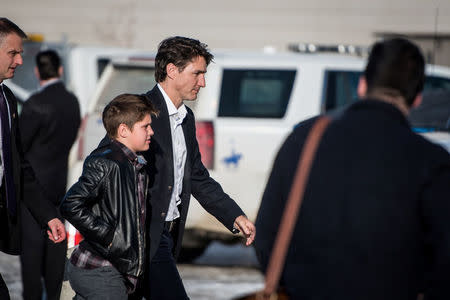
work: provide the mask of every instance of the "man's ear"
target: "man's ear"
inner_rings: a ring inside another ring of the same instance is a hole
[[[63,73],[64,69],[63,71],[63,66],[60,66],[58,69],[58,76],[61,77],[62,77]]]
[[[421,105],[423,98],[422,93],[419,93],[415,98],[411,106],[411,108],[415,108]]]
[[[173,64],[174,63],[169,63],[168,65],[167,63],[166,70],[167,76],[172,79],[174,79],[179,72],[178,67]]]
[[[359,98],[364,98],[366,96],[367,92],[367,82],[364,76],[360,76],[357,89],[357,93]]]

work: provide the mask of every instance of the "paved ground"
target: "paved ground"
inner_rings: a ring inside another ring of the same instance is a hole
[[[231,299],[236,296],[259,289],[263,288],[263,277],[257,269],[257,263],[254,254],[253,249],[239,245],[231,246],[226,246],[219,243],[213,243],[205,252],[202,256],[195,260],[193,264],[183,264],[178,266],[188,294],[192,300],[206,300],[211,299],[224,300]],[[22,289],[20,270],[20,263],[18,257],[4,254],[0,252],[0,271],[10,290],[12,300],[23,300],[21,295]],[[65,297],[64,300],[70,299],[70,297]]]
[[[21,295],[22,287],[20,272],[20,264],[19,257],[15,256],[11,256],[0,252],[0,273],[5,281],[10,291],[10,295],[12,300],[18,300],[22,299]]]

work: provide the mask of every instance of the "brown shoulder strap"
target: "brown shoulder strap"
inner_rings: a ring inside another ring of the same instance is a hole
[[[284,265],[287,251],[301,206],[306,184],[318,145],[324,132],[331,120],[329,117],[323,116],[318,119],[314,124],[308,135],[299,160],[297,169],[280,224],[280,227],[274,245],[272,253],[267,270],[265,281],[264,296],[269,297],[276,291],[279,281],[282,269]]]

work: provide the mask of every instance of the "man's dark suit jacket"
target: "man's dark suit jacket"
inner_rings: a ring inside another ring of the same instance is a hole
[[[23,200],[25,204],[30,210],[33,215],[42,226],[46,226],[49,221],[57,216],[56,208],[42,196],[42,191],[37,181],[34,173],[28,161],[25,160],[21,146],[20,133],[18,123],[17,102],[12,92],[3,84],[3,88],[7,99],[10,112],[11,126],[11,148],[13,175],[16,192],[17,216],[12,216],[6,208],[5,195],[5,180],[3,179],[0,198],[0,251],[10,254],[20,254],[20,224],[19,215],[21,201]]]
[[[195,120],[192,110],[186,107],[188,112],[182,124],[183,131],[186,143],[187,153],[183,182],[183,190],[181,196],[181,203],[178,207],[180,216],[173,231],[174,241],[174,254],[176,258],[180,249],[187,216],[191,193],[206,210],[214,216],[231,231],[236,217],[244,214],[237,204],[224,192],[219,183],[212,179],[201,161],[201,157],[196,137]],[[146,94],[158,111],[160,116],[152,118],[152,127],[154,131],[154,135],[151,140],[150,148],[145,154],[151,169],[151,175],[150,187],[152,212],[150,228],[150,259],[152,258],[158,247],[170,201],[174,179],[174,170],[171,133],[167,107],[160,89],[156,86]]]
[[[31,165],[40,183],[43,187],[47,196],[55,205],[59,205],[66,191],[68,164],[68,156],[71,148],[76,138],[80,124],[80,111],[77,98],[67,90],[61,80],[51,84],[31,96],[24,104],[19,118],[20,124],[22,145],[25,157]]]
[[[375,100],[364,100],[354,104],[334,121],[324,134],[315,159],[305,193],[304,201],[294,231],[282,277],[282,281],[293,299],[414,299],[423,285],[423,268],[429,271],[425,293],[432,299],[450,299],[450,157],[448,152],[412,132],[407,120],[399,110],[390,104]],[[282,146],[275,161],[262,201],[256,221],[257,234],[255,241],[256,252],[264,271],[267,264],[304,142],[314,120],[308,120],[298,125]]]

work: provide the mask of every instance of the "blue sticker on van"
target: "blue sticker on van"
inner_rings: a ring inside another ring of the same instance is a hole
[[[242,154],[240,153],[236,153],[234,149],[232,149],[231,154],[231,155],[226,157],[222,160],[228,168],[229,167],[232,165],[234,165],[235,168],[238,167],[239,162],[242,158]]]
[[[437,130],[435,128],[419,127],[413,127],[412,130],[416,133],[422,133],[433,132]]]

